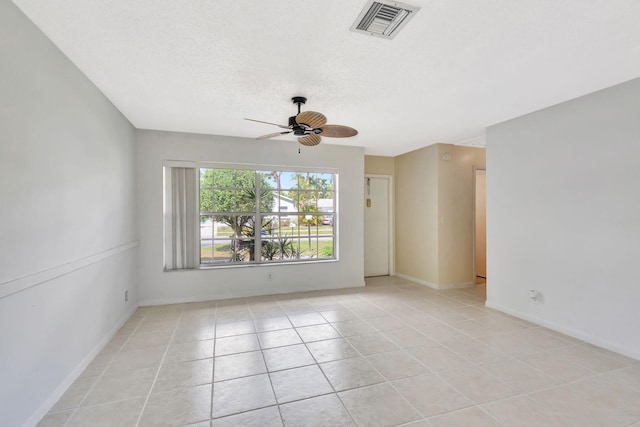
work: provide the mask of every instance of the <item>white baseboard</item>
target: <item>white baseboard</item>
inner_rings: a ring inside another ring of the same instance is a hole
[[[640,360],[640,353],[634,350],[609,342],[598,337],[553,323],[529,314],[515,311],[503,306],[486,301],[485,306],[527,321],[544,327],[549,329],[569,336],[604,349],[638,360]]]
[[[51,409],[73,383],[114,336],[127,320],[131,317],[138,307],[134,306],[123,316],[109,332],[82,360],[73,370],[58,386],[54,391],[32,416],[27,421],[23,427],[35,427],[39,422]]]
[[[405,280],[411,281],[433,289],[440,290],[464,288],[474,287],[474,282],[468,282],[456,284],[440,284],[426,281],[410,276],[400,273],[396,273],[396,276]]]
[[[220,293],[207,295],[197,296],[174,297],[164,298],[144,299],[139,302],[139,306],[149,306],[173,304],[197,302],[218,300],[273,295],[280,295],[292,293],[321,291],[345,289],[361,287],[366,286],[364,281],[351,285],[342,285],[334,287],[314,288],[301,288],[297,289],[285,288],[271,288],[266,290],[241,290],[237,292],[229,293]]]

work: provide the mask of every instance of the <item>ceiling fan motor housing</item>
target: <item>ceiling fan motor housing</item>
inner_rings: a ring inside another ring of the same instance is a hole
[[[318,134],[322,134],[322,129],[318,128],[311,128],[305,124],[299,124],[296,120],[296,116],[290,116],[288,122],[289,126],[293,131],[294,135],[299,136],[304,136],[310,133]]]

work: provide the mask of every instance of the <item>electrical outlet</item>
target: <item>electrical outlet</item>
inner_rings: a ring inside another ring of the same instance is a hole
[[[124,293],[125,298],[125,302],[128,302],[128,290],[125,290],[125,295]]]

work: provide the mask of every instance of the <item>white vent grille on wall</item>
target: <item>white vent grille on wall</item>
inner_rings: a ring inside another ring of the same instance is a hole
[[[369,0],[350,29],[355,32],[360,32],[375,36],[392,39],[400,30],[420,8],[418,7],[391,1],[382,1]]]

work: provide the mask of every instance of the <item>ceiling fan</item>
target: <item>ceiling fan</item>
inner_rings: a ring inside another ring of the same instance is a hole
[[[309,111],[301,112],[301,105],[305,104],[307,100],[305,97],[297,96],[292,98],[292,102],[298,106],[298,114],[294,116],[289,117],[287,126],[258,120],[245,118],[245,120],[274,125],[287,130],[282,132],[278,132],[260,136],[255,139],[265,139],[293,133],[298,139],[299,143],[306,146],[313,146],[318,145],[321,141],[321,135],[327,137],[340,138],[351,137],[357,135],[357,130],[347,126],[326,124],[328,119],[322,114],[318,112]]]

